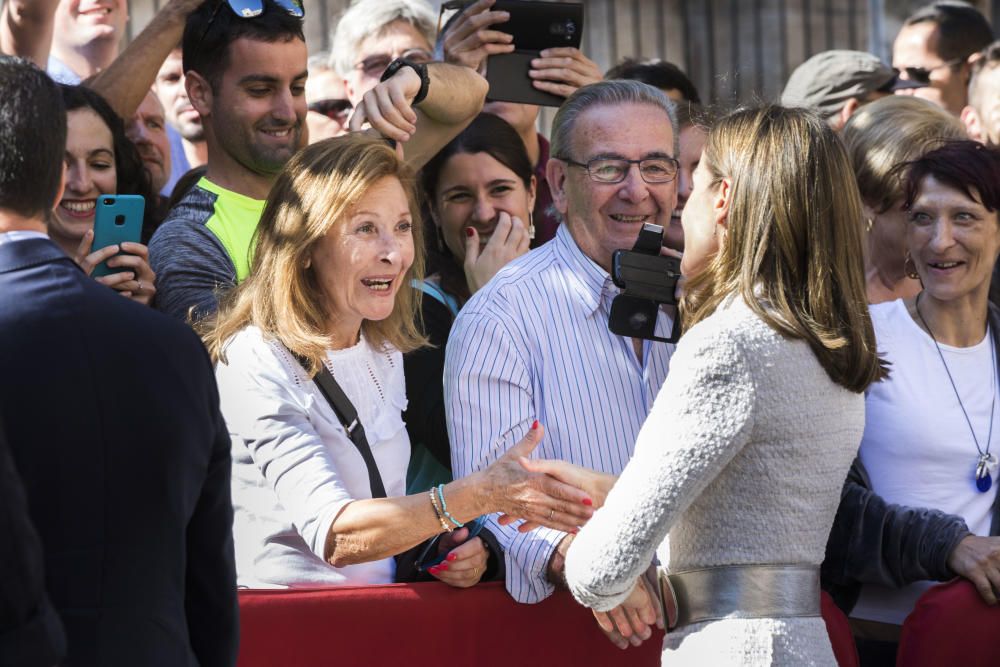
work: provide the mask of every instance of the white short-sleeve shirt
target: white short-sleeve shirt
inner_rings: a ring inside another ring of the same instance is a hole
[[[388,583],[394,579],[393,558],[336,568],[323,561],[322,554],[330,527],[344,506],[355,499],[372,498],[366,464],[328,403],[291,354],[278,341],[266,340],[258,328],[250,326],[235,335],[225,347],[226,362],[216,366],[222,409],[232,439],[234,528],[238,585],[256,588]],[[358,412],[389,497],[404,495],[410,445],[402,417],[406,404],[402,359],[398,350],[373,348],[363,337],[353,348],[327,352],[326,364]]]

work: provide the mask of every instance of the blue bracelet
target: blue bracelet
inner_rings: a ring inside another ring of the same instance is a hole
[[[443,490],[444,484],[439,484],[437,488],[437,493],[442,509],[444,516],[453,524],[458,528],[462,528],[464,524],[456,520],[448,511],[445,499],[444,498]]]

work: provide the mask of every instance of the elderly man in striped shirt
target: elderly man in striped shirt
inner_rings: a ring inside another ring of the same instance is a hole
[[[454,475],[461,476],[486,467],[524,435],[537,418],[547,429],[536,455],[560,459],[617,475],[629,460],[638,432],[667,373],[672,345],[626,338],[610,332],[607,325],[611,300],[619,293],[609,274],[613,250],[632,247],[644,222],[667,226],[676,201],[676,120],[672,105],[660,91],[635,81],[605,81],[578,89],[561,107],[553,123],[552,156],[546,170],[555,206],[565,221],[553,240],[504,267],[458,314],[447,348],[445,390]],[[561,583],[563,557],[573,536],[544,528],[520,534],[514,526],[500,526],[493,517],[489,525],[505,550],[506,588],[518,602],[533,603],[544,599]],[[610,637],[621,647],[649,636],[650,627],[632,612],[633,627]],[[662,311],[657,322],[657,335],[668,337],[672,322]]]

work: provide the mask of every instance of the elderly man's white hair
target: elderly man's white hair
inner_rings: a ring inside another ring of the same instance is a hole
[[[363,40],[372,35],[377,35],[389,24],[398,20],[403,20],[414,26],[426,39],[432,49],[434,44],[437,18],[431,5],[425,0],[356,0],[341,17],[333,33],[330,59],[331,67],[345,78],[353,68],[358,48]]]

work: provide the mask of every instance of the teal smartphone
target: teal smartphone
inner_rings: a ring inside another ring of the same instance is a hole
[[[145,200],[141,195],[106,195],[98,195],[96,206],[92,252],[99,250],[108,246],[129,242],[139,243],[141,239]],[[93,269],[92,276],[104,276],[126,270],[119,267],[108,267],[106,262],[102,262]],[[118,255],[126,254],[119,251]]]

